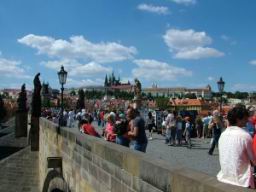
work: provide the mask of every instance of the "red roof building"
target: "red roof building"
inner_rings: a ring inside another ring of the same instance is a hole
[[[171,99],[170,101],[170,105],[172,110],[180,111],[185,110],[189,111],[194,110],[198,112],[199,114],[202,111],[208,111],[212,108],[210,108],[210,104],[206,101],[202,99]]]

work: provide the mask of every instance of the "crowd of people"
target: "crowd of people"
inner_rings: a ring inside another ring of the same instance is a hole
[[[83,109],[80,111],[75,112],[73,109],[68,112],[64,111],[62,119],[62,125],[69,127],[78,127],[80,132],[93,136],[97,137],[101,137],[110,142],[116,143],[122,145],[126,147],[132,147],[136,150],[143,152],[147,152],[146,151],[148,140],[146,134],[146,127],[148,127],[143,117],[141,117],[140,112],[132,107],[128,107],[127,111],[96,111],[91,113]],[[58,124],[60,119],[59,111],[52,109],[43,109],[42,116]],[[102,127],[102,133],[99,133],[92,123],[94,121],[96,121],[99,127]]]
[[[255,108],[248,109],[243,105],[240,104],[233,107],[226,116],[223,116],[216,110],[203,117],[198,116],[194,119],[189,116],[182,116],[174,111],[168,111],[163,119],[162,128],[162,133],[165,137],[165,143],[171,146],[177,146],[186,145],[190,150],[192,147],[191,137],[195,137],[203,139],[207,138],[211,138],[208,154],[213,155],[216,146],[218,145],[220,165],[221,169],[217,176],[219,181],[243,187],[247,187],[254,188],[254,172],[254,166],[256,166],[256,112]],[[154,117],[151,112],[148,112],[147,117],[143,117],[138,110],[132,107],[128,107],[127,111],[96,111],[92,113],[88,113],[83,109],[77,112],[71,110],[68,112],[64,111],[63,118],[66,126],[71,127],[78,127],[82,133],[101,138],[103,138],[107,141],[128,147],[132,147],[135,150],[146,152],[148,141],[153,139],[153,131],[156,126]],[[41,115],[59,124],[59,110],[50,109],[45,109]],[[101,134],[94,126],[102,127]],[[145,133],[148,128],[148,135]],[[98,122],[93,125],[93,121]]]

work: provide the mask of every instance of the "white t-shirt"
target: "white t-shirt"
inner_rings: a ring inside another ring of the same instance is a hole
[[[252,140],[250,135],[242,128],[235,126],[231,126],[226,129],[221,135],[219,141],[219,158],[221,169],[216,178],[221,182],[239,186],[244,187],[254,186],[253,183],[252,168],[249,160],[253,161],[255,157],[252,151]]]
[[[166,119],[166,125],[167,129],[172,128],[170,127],[175,127],[176,121],[174,116],[171,112],[170,115],[169,113]]]

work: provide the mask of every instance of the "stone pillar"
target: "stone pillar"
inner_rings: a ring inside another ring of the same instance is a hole
[[[142,100],[139,98],[135,97],[133,100],[133,108],[135,109],[139,109],[137,110],[141,109],[142,105]]]
[[[31,145],[31,151],[39,151],[39,117],[33,117],[32,115],[31,120],[30,138],[31,140],[30,139]]]
[[[27,130],[28,126],[27,128],[28,122],[28,113],[26,112],[17,111],[16,113],[15,122],[15,136],[16,138],[21,137],[27,137]]]

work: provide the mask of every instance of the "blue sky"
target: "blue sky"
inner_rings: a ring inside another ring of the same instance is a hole
[[[62,64],[68,72],[68,79],[66,87],[77,87],[89,85],[102,85],[106,74],[110,74],[113,70],[124,81],[128,80],[132,81],[136,76],[142,83],[143,87],[150,87],[154,81],[160,87],[202,87],[210,84],[213,90],[217,91],[216,81],[222,76],[226,83],[225,90],[230,91],[256,91],[255,77],[256,69],[256,25],[255,21],[256,15],[256,1],[251,0],[142,0],[26,0],[22,1],[0,0],[0,88],[18,88],[25,82],[28,88],[32,88],[32,81],[35,74],[41,71],[41,80],[49,82],[50,86],[55,88],[59,87],[57,72]]]

